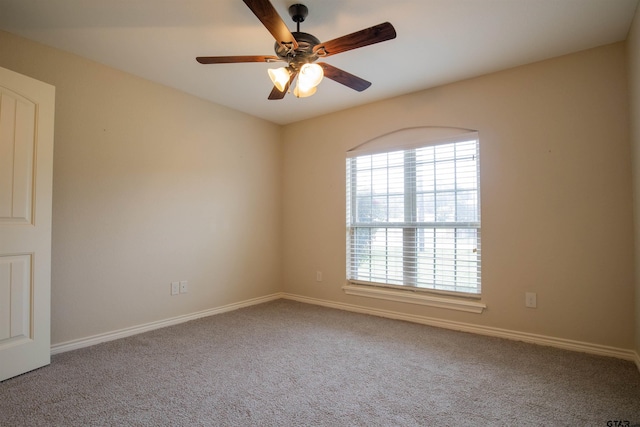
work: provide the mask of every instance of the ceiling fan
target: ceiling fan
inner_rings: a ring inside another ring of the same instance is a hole
[[[204,64],[243,63],[258,62],[286,62],[288,66],[268,70],[271,79],[275,85],[267,99],[274,100],[283,99],[297,75],[298,77],[294,94],[298,97],[306,97],[314,93],[323,76],[358,91],[366,90],[372,83],[324,62],[315,62],[319,59],[354,49],[393,39],[397,36],[394,27],[387,22],[346,35],[326,42],[320,42],[315,36],[300,31],[300,23],[304,21],[308,14],[308,8],[302,4],[295,4],[289,7],[289,13],[293,21],[297,23],[297,31],[291,33],[269,0],[243,0],[276,40],[274,49],[276,55],[232,56],[216,56],[196,57],[197,62]]]

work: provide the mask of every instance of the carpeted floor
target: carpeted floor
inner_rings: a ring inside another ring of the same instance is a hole
[[[53,356],[52,365],[0,383],[0,426],[579,426],[640,425],[640,373],[631,362],[435,328],[283,300],[271,302]],[[629,424],[608,423],[622,420]]]

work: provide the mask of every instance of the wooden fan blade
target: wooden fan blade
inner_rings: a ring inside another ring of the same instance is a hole
[[[372,83],[363,79],[338,68],[326,63],[317,63],[322,67],[324,72],[324,76],[335,81],[353,89],[357,91],[361,92],[370,87]]]
[[[282,60],[276,56],[262,56],[258,55],[256,56],[216,56],[200,57],[196,57],[197,62],[204,64],[211,64],[234,63],[264,62],[276,62]]]
[[[385,41],[396,38],[396,32],[393,26],[388,21],[381,24],[365,29],[316,45],[313,49],[313,53],[323,57],[332,55],[354,49]]]
[[[273,36],[278,44],[284,47],[296,49],[298,48],[298,44],[294,37],[269,0],[243,0],[244,2],[251,10]]]
[[[274,86],[268,98],[270,100],[274,100],[283,99],[287,92],[290,86],[297,74],[296,72],[295,72],[291,74],[290,78],[283,91],[278,90],[277,87]]]

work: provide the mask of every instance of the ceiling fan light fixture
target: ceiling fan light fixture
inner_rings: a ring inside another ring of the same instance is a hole
[[[296,97],[301,98],[308,97],[316,93],[317,89],[317,87],[312,87],[304,88],[306,87],[300,85],[299,79],[293,92]]]
[[[291,74],[290,70],[286,67],[283,67],[275,69],[268,69],[268,73],[270,78],[274,85],[279,91],[283,92],[286,86],[289,81]]]
[[[324,77],[324,73],[323,69],[320,65],[312,63],[306,63],[300,68],[300,72],[298,78],[298,85],[301,89],[305,91],[318,86]]]

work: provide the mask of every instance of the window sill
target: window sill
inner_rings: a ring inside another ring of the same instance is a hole
[[[481,314],[486,307],[483,303],[458,298],[437,296],[411,290],[398,290],[351,283],[347,283],[342,288],[346,294],[351,295],[368,297],[392,301],[423,305],[427,306]]]

